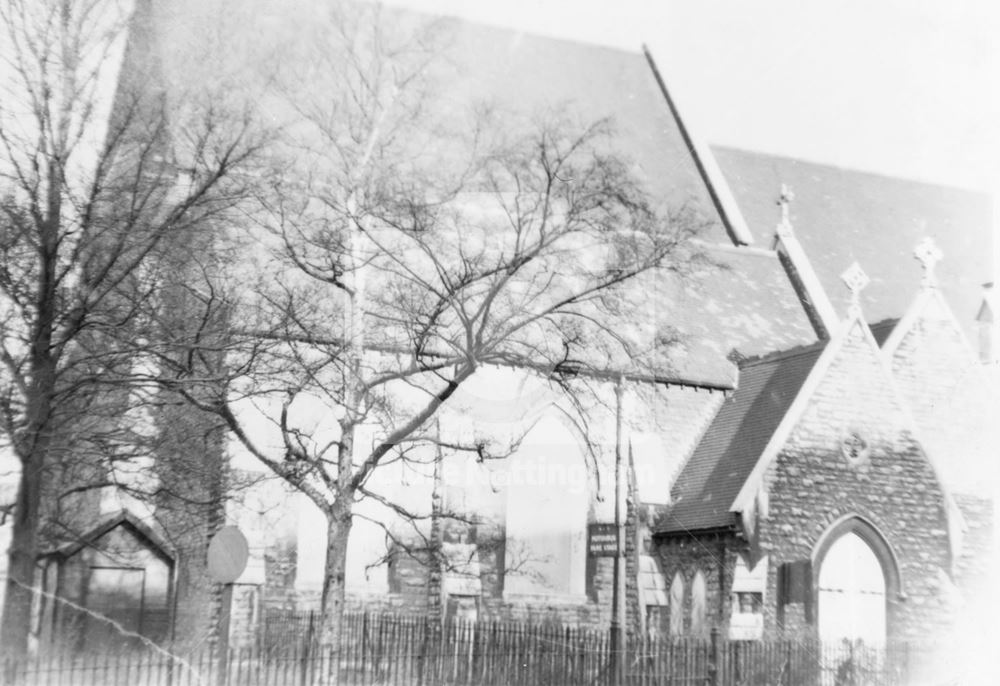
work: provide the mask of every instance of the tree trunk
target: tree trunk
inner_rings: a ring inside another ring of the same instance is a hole
[[[59,280],[58,276],[63,178],[62,160],[59,155],[49,157],[46,173],[48,183],[45,198],[45,220],[38,225],[38,289],[35,295],[36,316],[31,325],[31,344],[24,432],[14,437],[15,452],[21,459],[21,468],[9,557],[8,578],[2,618],[0,622],[0,654],[4,657],[22,657],[27,653],[39,542],[38,537],[41,519],[41,485],[52,440],[52,404],[56,388],[58,360],[53,351],[53,341],[58,309]]]
[[[7,659],[23,657],[28,653],[28,641],[32,612],[33,590],[35,586],[35,575],[38,552],[38,532],[40,521],[41,472],[35,463],[29,462],[23,465],[19,482],[10,549],[8,555],[8,576],[2,618],[0,624],[0,655]]]
[[[342,635],[342,625],[345,606],[346,567],[348,540],[352,524],[351,509],[351,497],[338,499],[334,506],[326,511],[327,523],[327,543],[320,613],[320,628],[318,644],[309,647],[314,656],[309,667],[311,674],[310,682],[316,686],[338,681]]]
[[[352,520],[350,503],[340,505],[344,499],[338,498],[338,503],[327,515],[327,541],[325,567],[320,613],[322,622],[321,643],[326,647],[333,647],[335,651],[339,646],[341,635],[342,622],[345,606],[346,568],[348,540],[352,525]]]
[[[15,451],[21,459],[21,466],[10,549],[8,555],[8,577],[2,617],[0,621],[0,654],[5,658],[23,657],[27,654],[32,612],[32,603],[36,581],[35,574],[39,548],[39,531],[41,523],[41,495],[45,466],[52,442],[51,417],[56,375],[56,364],[50,353],[52,334],[52,316],[41,317],[32,355],[32,382],[27,395],[27,426],[23,434],[15,440]],[[46,278],[52,279],[51,269],[44,270]],[[51,309],[40,307],[40,311],[50,313]],[[50,300],[43,300],[42,305],[48,304]]]

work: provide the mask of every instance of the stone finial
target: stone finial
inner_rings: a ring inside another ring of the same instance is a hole
[[[975,319],[977,323],[979,335],[979,353],[980,361],[984,364],[997,364],[1000,360],[1000,326],[995,313],[997,304],[993,290],[994,286],[993,282],[983,283],[983,298]]]
[[[931,237],[926,237],[918,243],[914,250],[914,255],[921,264],[924,271],[922,282],[923,286],[932,286],[936,285],[936,278],[934,272],[935,266],[943,258],[943,254]]]
[[[790,203],[794,198],[794,194],[790,187],[782,182],[779,197],[776,203],[781,209],[781,218],[777,228],[777,233],[782,236],[790,234],[792,228],[790,220]]]
[[[851,294],[851,300],[850,311],[853,313],[860,312],[860,297],[861,293],[870,283],[870,278],[855,260],[840,276],[841,280],[844,282]]]

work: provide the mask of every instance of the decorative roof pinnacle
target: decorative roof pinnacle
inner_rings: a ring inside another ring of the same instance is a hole
[[[925,287],[937,287],[937,281],[934,271],[936,264],[943,258],[943,254],[931,237],[926,237],[918,243],[914,250],[914,256],[920,262],[924,272],[921,284]]]
[[[776,231],[779,236],[783,237],[791,235],[792,229],[790,218],[790,204],[794,197],[794,193],[790,187],[782,182],[779,197],[776,203],[781,209],[781,218],[777,226]]]
[[[840,275],[841,280],[844,282],[851,294],[851,302],[849,308],[849,312],[852,316],[861,314],[860,299],[861,292],[870,284],[870,279],[860,266],[856,260]]]

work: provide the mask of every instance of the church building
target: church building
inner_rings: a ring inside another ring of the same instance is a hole
[[[891,351],[884,350],[867,324],[859,301],[869,279],[856,263],[843,274],[853,300],[839,331],[822,343],[740,361],[740,384],[724,403],[672,486],[671,505],[653,532],[657,554],[679,602],[671,606],[681,616],[691,603],[691,617],[675,619],[675,630],[688,632],[710,624],[725,627],[734,639],[788,631],[800,636],[814,633],[822,640],[861,639],[878,645],[891,638],[920,637],[954,610],[950,591],[962,552],[963,514],[948,489],[935,455],[921,440],[921,432],[893,374]],[[933,288],[934,245],[926,242],[917,249],[928,271],[917,307]],[[683,592],[685,585],[693,586],[690,600]]]
[[[395,465],[374,479],[384,497],[429,512],[417,546],[380,503],[360,505],[348,547],[347,589],[350,608],[469,619],[504,619],[608,627],[611,617],[616,513],[625,528],[624,569],[628,628],[636,635],[707,637],[713,628],[739,641],[789,635],[880,644],[896,639],[919,639],[968,618],[988,581],[1000,433],[992,415],[1000,399],[996,305],[981,290],[994,276],[989,198],[974,193],[705,144],[684,120],[649,51],[626,52],[446,19],[449,47],[434,76],[447,85],[442,107],[483,103],[524,116],[561,109],[580,121],[610,121],[614,146],[658,201],[690,211],[702,228],[695,241],[700,260],[636,283],[616,330],[651,328],[669,344],[654,376],[622,369],[593,380],[599,391],[586,431],[566,418],[565,401],[528,369],[484,368],[437,415],[439,435],[527,430],[512,457],[495,465],[443,450],[424,470]],[[257,642],[270,615],[318,608],[324,573],[325,530],[320,510],[264,469],[221,428],[175,407],[155,427],[168,437],[156,458],[158,478],[183,484],[217,505],[195,513],[162,502],[145,509],[106,495],[72,539],[50,541],[43,563],[47,588],[82,606],[115,605],[121,623],[150,639],[201,642],[214,638],[220,604],[231,602],[232,644]],[[227,15],[221,2],[141,2],[120,80],[140,82],[151,73],[167,92],[185,83],[202,35],[222,37],[234,64],[266,64],[269,55],[292,42],[294,24],[316,8],[299,2],[290,17],[244,9]],[[238,525],[249,540],[250,562],[227,596],[205,571],[208,539],[223,524]],[[48,637],[86,619],[42,602],[36,634]],[[372,443],[377,427],[357,439]],[[616,473],[616,451],[626,466]]]

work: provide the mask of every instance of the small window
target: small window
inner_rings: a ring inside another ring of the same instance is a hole
[[[734,607],[736,611],[743,614],[758,613],[762,613],[763,599],[761,593],[753,592],[740,592],[735,594],[734,603]]]
[[[730,628],[729,639],[734,640],[759,640],[763,633],[763,593],[748,591],[739,591],[732,594],[733,613],[730,619]]]
[[[692,583],[691,614],[691,633],[696,636],[702,636],[706,631],[706,619],[707,611],[706,604],[707,600],[706,595],[706,585],[704,573],[699,570],[695,575]]]
[[[669,630],[670,630],[669,617],[670,619],[669,606],[663,605],[647,605],[646,610],[647,632],[651,638],[664,638],[670,635]]]
[[[759,640],[763,634],[763,609],[767,578],[768,560],[766,556],[757,561],[753,568],[749,568],[742,556],[738,556],[735,564],[733,581],[731,589],[731,612],[729,632],[729,638],[733,640]]]
[[[669,631],[671,636],[682,636],[684,629],[684,599],[685,591],[684,582],[680,572],[676,572],[673,578],[670,589],[670,608]]]

